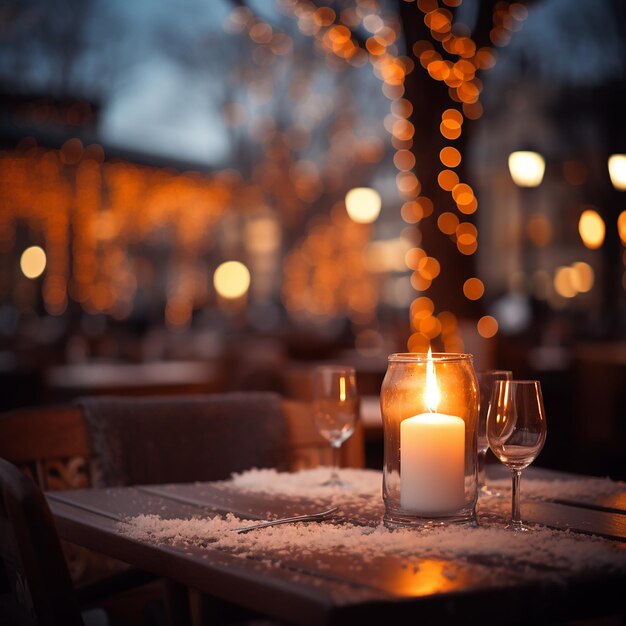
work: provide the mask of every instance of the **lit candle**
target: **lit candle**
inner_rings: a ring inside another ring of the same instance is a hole
[[[435,376],[433,363],[430,359],[427,363],[426,404],[432,412],[419,414],[404,420],[400,425],[400,504],[403,509],[417,513],[428,514],[446,514],[462,508],[464,503],[465,445],[465,422],[459,417],[435,412],[439,399],[439,392]]]

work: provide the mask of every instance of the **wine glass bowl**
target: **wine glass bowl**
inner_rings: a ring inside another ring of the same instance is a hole
[[[507,370],[488,370],[477,372],[477,376],[479,391],[479,417],[477,443],[478,465],[478,485],[481,493],[490,496],[499,494],[490,490],[486,485],[485,474],[485,466],[486,456],[489,446],[487,435],[487,415],[494,384],[498,380],[511,380],[513,376],[511,371]]]
[[[522,522],[520,514],[519,495],[521,472],[532,463],[542,450],[546,437],[546,422],[540,383],[536,381],[499,380],[495,382],[487,416],[487,434],[489,446],[498,459],[512,471],[512,515],[507,528],[520,531],[530,530]]]
[[[340,449],[343,442],[349,438],[354,432],[358,407],[358,396],[356,388],[356,378],[354,369],[350,367],[333,365],[322,365],[315,369],[313,379],[313,405],[315,426],[320,435],[330,442],[332,453],[332,471],[329,480],[322,484],[326,486],[339,487],[347,486],[340,480],[338,471],[339,465]]]

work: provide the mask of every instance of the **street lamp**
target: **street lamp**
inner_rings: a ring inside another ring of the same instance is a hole
[[[619,191],[626,191],[626,154],[613,154],[608,159],[608,168],[611,181],[615,189]]]
[[[517,151],[510,154],[508,160],[509,171],[515,184],[521,187],[536,187],[541,184],[545,170],[545,160],[539,153],[530,151]]]
[[[369,224],[374,222],[378,217],[380,213],[382,204],[381,196],[375,189],[364,187],[354,188],[347,192],[345,199],[346,209],[349,216],[354,222],[361,224]]]

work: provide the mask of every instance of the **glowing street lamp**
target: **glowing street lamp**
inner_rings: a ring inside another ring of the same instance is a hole
[[[40,276],[45,270],[47,261],[45,252],[40,246],[31,246],[22,253],[20,260],[20,267],[23,274],[30,279],[34,279]]]
[[[608,168],[611,181],[616,190],[622,191],[626,191],[626,154],[612,154],[608,160]]]
[[[372,223],[377,219],[380,213],[382,204],[380,195],[375,189],[364,187],[354,188],[347,192],[345,199],[346,209],[349,216],[354,222],[363,224]]]
[[[215,271],[213,279],[215,289],[218,294],[225,299],[232,300],[240,298],[247,293],[250,285],[250,273],[248,269],[244,264],[237,261],[228,261],[221,264]]]
[[[541,184],[545,170],[545,160],[539,153],[528,151],[516,151],[509,155],[508,163],[511,176],[515,184],[521,187],[536,187]]]

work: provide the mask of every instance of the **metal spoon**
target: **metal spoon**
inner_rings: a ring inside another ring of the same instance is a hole
[[[321,521],[327,518],[337,511],[339,507],[333,507],[325,511],[317,513],[297,516],[262,522],[244,527],[233,529],[231,529],[238,533],[244,533],[252,530],[277,525],[289,523],[307,521]]]

